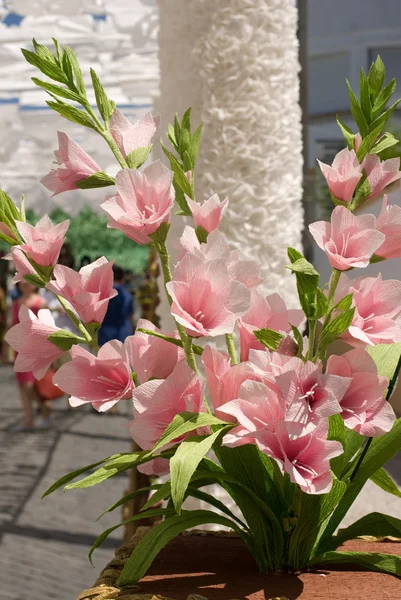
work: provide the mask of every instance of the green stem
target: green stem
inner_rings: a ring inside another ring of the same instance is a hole
[[[90,346],[97,352],[99,348],[98,345],[97,336],[92,337],[83,324],[71,309],[65,299],[58,295],[56,296],[60,304],[70,319],[81,333],[83,337],[82,341],[87,343]]]
[[[310,320],[308,321],[309,325],[309,344],[308,351],[306,357],[307,360],[313,360],[315,341],[317,323],[316,320]]]
[[[102,136],[105,140],[109,146],[120,165],[124,169],[129,168],[128,163],[127,163],[118,146],[109,131],[104,130],[103,132],[100,132]]]
[[[159,256],[162,268],[164,282],[164,286],[167,298],[170,305],[172,304],[172,299],[168,292],[166,286],[172,279],[170,261],[170,256],[166,244],[163,242],[154,242],[154,246]],[[184,327],[179,322],[175,321],[184,349],[188,365],[197,373],[198,373],[195,356],[192,345],[192,339],[186,332]]]
[[[231,360],[231,364],[234,365],[238,364],[238,360],[235,346],[233,334],[226,334],[226,336],[225,336],[228,353]]]
[[[337,288],[342,272],[342,271],[333,268],[331,277],[330,282],[327,300],[328,304],[326,316],[322,327],[321,331],[323,331],[330,321],[332,311],[334,304],[334,299]],[[318,358],[322,350],[319,341],[314,359]],[[322,353],[325,355],[320,358],[324,359],[327,349]]]

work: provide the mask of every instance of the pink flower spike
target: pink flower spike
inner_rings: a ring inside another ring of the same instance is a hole
[[[152,323],[144,319],[140,319],[137,324],[137,328],[135,334],[126,338],[125,344],[130,360],[130,364],[136,373],[140,383],[144,383],[150,379],[164,379],[170,375],[177,363],[185,359],[185,353],[183,349],[169,342],[162,339],[139,331],[140,328],[161,333],[159,329]],[[175,331],[164,334],[168,337],[179,339],[178,332]]]
[[[356,187],[362,175],[362,169],[354,150],[350,150],[346,147],[335,156],[332,166],[326,164],[318,161],[319,166],[326,180],[331,193],[334,198],[349,203],[351,200]]]
[[[10,253],[4,256],[3,259],[13,261],[16,270],[16,274],[12,280],[12,283],[16,284],[17,283],[24,280],[24,275],[37,275],[35,270],[27,258],[22,250],[18,247],[12,247]]]
[[[218,195],[215,194],[201,205],[187,197],[186,198],[192,214],[194,221],[196,227],[202,227],[209,233],[218,228],[220,224],[223,214],[228,205],[228,198],[220,202]]]
[[[372,256],[385,240],[384,234],[376,230],[376,221],[374,215],[364,215],[356,216],[343,206],[337,206],[333,211],[331,217],[331,223],[321,221],[309,224],[309,230],[317,244],[326,254],[332,267],[341,271],[350,269],[352,267],[367,267]]]
[[[146,382],[133,390],[134,420],[129,423],[129,431],[131,436],[138,444],[142,448],[146,450],[152,448],[164,432],[166,428],[179,412],[202,412],[202,408],[204,388],[204,382],[183,362],[179,362],[171,374],[164,380],[154,380]],[[179,441],[184,438],[180,438],[171,443]]]
[[[40,309],[37,316],[23,304],[19,311],[19,318],[20,322],[11,328],[7,333],[5,337],[6,342],[18,353],[14,367],[15,372],[27,372],[32,371],[38,380],[44,377],[51,364],[61,356],[64,352],[60,350],[51,342],[46,338],[61,329],[55,326],[54,320],[49,310],[45,309]]]
[[[265,299],[257,289],[251,289],[251,301],[249,310],[242,316],[239,322],[241,360],[248,360],[249,350],[254,349],[261,350],[265,347],[257,340],[253,332],[258,329],[267,328],[282,332],[287,332],[291,330],[291,325],[298,326],[304,318],[303,312],[298,309],[288,310],[284,301],[277,293],[267,296]]]
[[[55,153],[56,159],[59,167],[53,170],[47,175],[41,179],[42,185],[52,192],[54,196],[62,192],[75,189],[77,188],[76,183],[102,170],[99,166],[80,146],[65,133],[58,132],[59,149]]]
[[[71,406],[75,407],[84,404],[91,403],[98,412],[105,412],[120,400],[130,398],[134,385],[131,376],[131,372],[126,351],[122,342],[114,340],[105,344],[100,349],[96,357],[82,347],[73,346],[71,352],[72,360],[61,366],[53,378],[54,384],[67,394],[71,396],[69,401]]]
[[[171,312],[177,321],[186,328],[188,334],[195,337],[206,336],[216,336],[233,332],[237,319],[249,309],[250,295],[248,288],[241,283],[230,279],[226,262],[222,259],[214,260],[209,260],[188,252],[176,266],[172,281],[165,286],[173,301],[171,308]]]
[[[70,221],[66,220],[54,226],[46,213],[38,222],[35,226],[29,224],[21,221],[16,221],[16,225],[24,243],[16,247],[24,251],[28,257],[40,266],[50,266],[56,264],[60,253],[61,248],[65,240],[65,236],[69,226]]]
[[[375,254],[386,259],[401,257],[401,207],[394,205],[390,205],[388,201],[388,196],[384,195],[382,207],[381,211],[376,221],[376,229],[385,235],[385,242],[376,250]]]
[[[336,375],[343,377],[351,378],[351,383],[340,402],[342,410],[341,414],[345,425],[363,435],[371,437],[379,436],[391,430],[396,417],[390,405],[383,397],[388,384],[387,378],[378,375],[376,364],[366,351],[359,349],[354,349],[341,356],[330,356],[327,365],[327,372]]]
[[[370,186],[371,193],[368,199],[373,198],[378,195],[389,185],[401,177],[400,166],[400,159],[399,157],[381,161],[377,154],[370,154],[362,161],[362,168],[365,169]]]
[[[401,282],[397,280],[383,280],[381,274],[376,277],[361,277],[351,280],[343,274],[335,299],[336,303],[349,293],[353,293],[353,304],[356,308],[352,323],[347,332],[342,335],[343,339],[352,346],[359,347],[368,345],[385,344],[401,342],[401,326],[400,322],[401,308]]]
[[[172,185],[173,173],[159,161],[155,161],[141,171],[130,169],[124,169],[119,172],[116,177],[117,194],[106,199],[101,206],[108,216],[108,227],[121,230],[128,237],[140,244],[147,244],[151,242],[149,235],[158,230],[161,224],[169,222],[174,201],[174,191]]]
[[[114,109],[110,122],[110,132],[121,152],[125,158],[133,151],[140,148],[149,146],[152,142],[155,133],[159,125],[160,118],[154,118],[149,112],[135,123],[131,123],[118,109]]]
[[[81,268],[79,273],[68,267],[57,264],[53,272],[54,279],[46,285],[47,289],[61,296],[69,302],[84,323],[102,323],[106,313],[108,305],[110,299],[117,295],[117,291],[113,287],[113,274],[112,269],[113,263],[108,261],[104,256],[94,262]]]
[[[327,440],[328,429],[327,422],[322,422],[315,430],[308,434],[297,438],[291,438],[288,429],[289,424],[284,421],[280,421],[273,432],[266,429],[256,432],[255,436],[260,450],[280,463],[284,472],[288,473],[292,482],[298,484],[302,491],[311,494],[319,494],[328,493],[332,486],[332,476],[330,470],[330,460],[343,452],[342,445],[337,441],[331,441]]]

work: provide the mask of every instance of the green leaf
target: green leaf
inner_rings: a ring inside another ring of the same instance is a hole
[[[342,311],[350,309],[352,305],[353,295],[352,293],[345,295],[334,307],[334,310],[342,310]]]
[[[276,331],[269,329],[263,328],[265,329],[256,330],[253,332],[258,341],[259,341],[267,348],[274,351],[277,350],[281,340],[283,339],[284,335]]]
[[[89,552],[88,557],[93,566],[92,557],[93,553],[110,534],[117,529],[122,526],[134,521],[141,520],[151,518],[159,516],[165,516],[174,515],[174,511],[172,509],[164,508],[154,508],[156,509],[151,509],[145,512],[142,512],[131,517],[114,526],[107,529],[100,535],[96,539]]]
[[[361,107],[366,120],[369,125],[371,118],[371,104],[369,92],[368,80],[365,74],[363,69],[361,67],[360,72],[360,95]]]
[[[387,121],[391,115],[392,113],[401,101],[401,99],[400,99],[395,102],[383,113],[372,122],[370,126],[369,130],[372,130],[377,127],[381,126],[381,131],[385,128]]]
[[[142,328],[137,328],[136,331],[144,333],[148,335],[162,339],[170,343],[179,347],[183,348],[183,342],[179,339],[166,336],[158,332]],[[201,356],[204,349],[200,346],[192,344],[192,348],[194,351],[194,353]]]
[[[296,276],[298,294],[301,306],[307,318],[311,320],[317,319],[318,310],[317,307],[317,292],[319,281],[319,274],[314,268],[312,264],[307,261],[300,252],[292,248],[288,248],[287,252],[291,263],[288,267]]]
[[[58,113],[62,116],[73,122],[86,127],[93,129],[97,129],[91,118],[83,111],[79,109],[62,102],[56,101],[47,101],[48,106]]]
[[[89,189],[106,187],[110,186],[115,185],[115,180],[104,172],[103,171],[99,171],[81,180],[77,181],[75,185],[80,189]]]
[[[173,441],[183,435],[200,427],[216,425],[228,425],[225,422],[218,419],[212,415],[207,413],[201,413],[181,412],[174,417],[173,421],[169,424],[157,443],[153,448],[151,452],[153,454],[165,445]]]
[[[187,489],[187,495],[195,498],[203,502],[209,503],[210,505],[224,513],[227,516],[234,521],[235,521],[244,529],[248,529],[245,523],[242,522],[224,503],[213,496],[205,492],[191,486]]]
[[[322,525],[330,515],[344,494],[347,487],[345,483],[333,477],[333,485],[330,492],[322,495],[312,495],[301,492],[301,506],[300,511],[293,534],[291,535],[289,551],[289,560],[291,565],[296,568],[302,568],[308,563],[311,552],[315,544]]]
[[[369,181],[366,176],[365,170],[363,170],[363,177],[358,184],[354,194],[354,198],[351,203],[351,209],[353,210],[365,202],[369,197],[371,193],[371,189]]]
[[[391,477],[385,470],[383,467],[378,469],[374,474],[370,476],[371,481],[372,481],[379,487],[385,491],[397,497],[401,498],[401,492],[396,484]]]
[[[55,62],[51,62],[46,59],[40,57],[33,52],[21,48],[21,50],[27,62],[39,69],[43,73],[52,79],[59,82],[64,84],[68,84],[68,79],[63,72]]]
[[[86,98],[86,90],[80,66],[76,56],[72,49],[68,45],[65,48],[64,54],[68,56],[69,62],[72,68],[73,74],[75,78],[76,87],[79,92]]]
[[[291,328],[296,342],[298,346],[297,357],[301,357],[303,352],[303,338],[301,333],[298,328],[292,325],[291,324]]]
[[[117,508],[123,505],[139,496],[145,492],[148,492],[160,488],[162,484],[154,484],[149,486],[138,489],[126,495],[113,504],[105,510],[104,510],[102,514],[97,517],[96,521],[100,520],[105,514],[113,511]],[[141,510],[145,510],[143,506]]]
[[[61,487],[68,483],[80,475],[112,459],[119,455],[115,455],[103,459],[97,462],[91,464],[69,473],[69,474],[65,475],[59,479],[46,490],[42,496],[42,499]]]
[[[346,438],[346,428],[343,420],[340,414],[336,414],[329,417],[329,423],[328,440],[335,440],[341,443],[341,444],[345,450]],[[344,453],[331,460],[330,465],[332,471],[339,480],[344,467]]]
[[[44,89],[54,95],[62,97],[73,101],[79,103],[81,102],[82,98],[79,94],[68,89],[57,85],[46,82],[40,80],[35,77],[31,77],[32,81],[38,86]]]
[[[170,497],[171,495],[171,481],[169,480],[159,486],[158,490],[150,497],[140,510],[143,511],[147,510],[153,507],[157,503]]]
[[[322,317],[326,314],[328,309],[328,305],[327,298],[323,291],[318,287],[316,291],[316,304],[314,319],[316,320],[321,318]]]
[[[42,278],[38,275],[32,275],[34,274],[30,275],[24,275],[23,278],[26,281],[37,287],[42,288],[47,284],[48,280]]]
[[[193,438],[189,438],[181,442],[175,454],[170,461],[171,487],[171,494],[177,513],[180,514],[183,500],[190,481],[195,471],[203,457],[209,452],[217,438],[225,432],[220,429],[207,436],[201,436]]]
[[[233,529],[246,541],[248,541],[248,537],[246,533],[232,521],[214,512],[203,510],[197,510],[195,511],[183,511],[181,515],[172,516],[168,518],[160,524],[153,528],[146,535],[135,548],[125,565],[117,583],[120,586],[126,586],[137,582],[146,574],[154,559],[164,547],[173,539],[187,529],[208,523],[213,523]]]
[[[373,98],[376,98],[380,91],[384,83],[386,74],[384,65],[379,55],[378,55],[375,62],[371,66],[368,75],[368,82]]]
[[[372,148],[375,144],[377,140],[383,129],[383,125],[381,124],[374,129],[364,137],[356,153],[356,155],[360,164],[367,154],[369,154]]]
[[[343,333],[348,329],[352,322],[354,316],[355,308],[350,308],[352,309],[345,310],[339,315],[334,318],[322,330],[319,342],[319,346],[324,349],[330,344],[340,337],[342,333]]]
[[[391,133],[387,132],[386,132],[373,147],[370,151],[370,153],[374,153],[378,154],[384,150],[391,147],[396,145],[399,141],[399,140],[394,137]]]
[[[115,106],[115,102],[109,99],[99,78],[94,70],[90,67],[90,72],[97,105],[99,112],[105,123],[108,124],[114,110]]]
[[[152,150],[152,144],[148,145],[150,146],[142,147],[138,148],[129,153],[126,159],[128,166],[133,169],[137,169],[143,165],[149,156]]]
[[[183,193],[192,198],[192,188],[186,176],[182,166],[179,162],[170,151],[166,149],[162,143],[162,148],[168,159],[169,159],[171,168],[174,173],[174,180]]]
[[[352,114],[362,136],[363,138],[367,135],[369,128],[365,116],[359,103],[352,89],[348,80],[346,80],[350,97],[351,109]]]
[[[58,348],[63,351],[69,351],[73,345],[81,343],[85,341],[84,338],[77,336],[73,333],[69,331],[65,330],[58,330],[47,337],[47,339],[51,342]]]
[[[368,352],[375,362],[379,375],[384,376],[391,380],[395,372],[401,353],[401,342],[397,343],[389,344],[380,344],[368,348]]]
[[[52,39],[56,49],[57,55],[58,65],[61,66],[63,58],[63,51],[57,39],[53,38]]]
[[[346,142],[348,147],[350,150],[354,149],[354,143],[355,135],[349,127],[344,123],[343,122],[337,114],[336,116],[337,124],[338,124]]]
[[[396,86],[396,80],[397,79],[393,78],[378,95],[376,98],[372,108],[372,115],[375,119],[385,107],[390,99],[395,90]]]
[[[174,127],[170,124],[168,124],[168,132],[167,136],[170,141],[176,150],[178,151],[178,144],[175,135]]]
[[[56,60],[53,54],[50,50],[50,49],[45,46],[40,44],[34,39],[32,41],[37,56],[52,63],[56,63]]]
[[[19,210],[11,198],[2,190],[0,190],[0,208],[1,212],[8,216],[11,220],[22,220],[21,215]]]
[[[401,577],[401,557],[396,555],[377,553],[351,552],[328,552],[316,558],[310,563],[322,565],[337,564],[359,565],[370,571],[374,571],[383,572]]]
[[[91,487],[100,483],[117,474],[133,467],[140,463],[143,458],[147,457],[149,453],[145,451],[136,452],[118,455],[93,473],[82,479],[74,483],[68,484],[64,489],[81,489]]]
[[[178,115],[176,114],[175,113],[174,122],[174,135],[176,142],[177,140],[177,145],[179,145],[180,135],[181,128],[180,123],[178,119]]]
[[[199,126],[191,137],[189,146],[187,150],[193,168],[195,167],[197,158],[198,156],[203,126],[203,124],[199,125]]]
[[[181,123],[181,132],[182,134],[182,130],[186,130],[190,132],[191,130],[191,123],[190,119],[192,108],[190,107],[184,112]]]

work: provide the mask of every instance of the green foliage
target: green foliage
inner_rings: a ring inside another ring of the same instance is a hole
[[[327,303],[324,296],[319,288],[319,273],[314,269],[313,265],[306,260],[300,252],[292,248],[288,248],[288,255],[291,263],[288,267],[296,276],[299,301],[307,319],[314,321],[318,320],[325,314],[327,307]]]
[[[312,564],[326,565],[337,564],[359,565],[368,570],[382,572],[401,577],[401,556],[378,553],[350,552],[328,552],[323,555],[315,559]]]
[[[268,329],[263,329],[253,331],[255,336],[266,348],[273,351],[277,350],[281,340],[283,339],[284,335],[277,332],[273,330]]]
[[[74,344],[78,344],[84,340],[84,339],[75,335],[71,332],[66,330],[59,330],[50,335],[47,339],[53,343],[56,347],[63,351],[69,351]]]
[[[87,189],[100,188],[115,185],[115,180],[102,171],[99,171],[77,182],[76,181],[76,186],[81,189]]]
[[[401,498],[401,492],[396,484],[391,477],[385,470],[384,468],[379,468],[372,476],[371,474],[370,480],[376,484],[379,487],[388,493]]]
[[[129,167],[133,169],[137,169],[145,163],[150,154],[152,150],[152,145],[145,147],[141,147],[133,151],[127,156],[126,160]]]
[[[151,452],[153,454],[167,444],[173,441],[183,435],[199,428],[199,427],[212,426],[226,426],[225,422],[218,419],[212,415],[207,413],[201,413],[181,412],[175,416],[172,422],[168,425],[163,434],[153,448]]]
[[[109,99],[95,71],[91,67],[90,71],[93,87],[99,112],[105,123],[108,124],[111,117],[113,113],[116,103]]]

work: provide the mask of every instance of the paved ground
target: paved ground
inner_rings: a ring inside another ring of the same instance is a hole
[[[120,410],[127,410],[126,414],[121,416],[98,415],[88,408],[68,410],[65,398],[54,403],[55,427],[51,430],[28,434],[9,433],[8,428],[21,417],[14,378],[11,368],[0,367],[0,462],[1,466],[0,503],[0,600],[73,600],[78,593],[92,584],[102,566],[106,564],[121,541],[122,532],[118,529],[94,555],[95,570],[88,562],[87,553],[95,538],[106,528],[117,523],[121,517],[118,510],[96,522],[97,516],[107,507],[124,494],[127,484],[126,476],[115,477],[94,488],[63,493],[59,491],[41,501],[41,494],[60,476],[108,455],[129,450],[130,444],[126,432],[129,404],[120,403]],[[347,524],[374,510],[401,517],[401,500],[385,493],[373,484],[368,484],[345,519]],[[389,470],[400,486],[401,482],[401,455],[389,464]]]
[[[94,555],[95,570],[88,562],[87,553],[95,538],[106,528],[120,521],[119,509],[95,522],[101,512],[124,494],[127,484],[126,476],[117,476],[97,487],[63,493],[59,491],[41,501],[41,495],[57,478],[75,469],[115,453],[129,451],[130,445],[126,430],[127,416],[98,415],[88,408],[70,411],[64,398],[54,403],[55,427],[50,430],[27,434],[7,432],[10,425],[18,421],[21,415],[12,368],[0,367],[0,462],[1,466],[0,503],[0,600],[7,600],[73,600],[80,591],[92,585],[100,569],[112,557],[114,549],[121,543],[122,533],[118,529]]]

